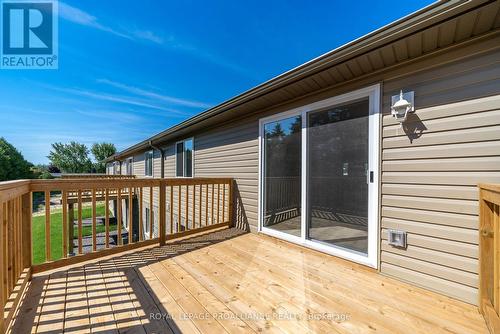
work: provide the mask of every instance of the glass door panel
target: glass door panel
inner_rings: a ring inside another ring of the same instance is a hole
[[[307,126],[307,183],[308,187],[307,198],[308,208],[307,227],[307,235],[309,239],[340,247],[365,254],[368,254],[368,199],[369,127],[369,98],[331,107],[327,109],[308,113]]]
[[[301,185],[302,141],[301,137],[302,119],[301,115],[272,122],[264,124],[263,145],[263,227],[300,237],[301,233]]]

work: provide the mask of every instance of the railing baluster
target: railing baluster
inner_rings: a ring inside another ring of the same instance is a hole
[[[31,235],[32,223],[32,193],[28,192],[22,196],[22,222],[23,226],[22,233],[23,263],[23,267],[26,268],[31,267],[32,263],[32,239]],[[1,215],[0,217],[0,225],[1,223]],[[1,225],[0,228],[1,231]]]
[[[186,185],[185,203],[185,229],[188,230],[189,230],[189,185]]]
[[[71,254],[75,255],[74,254],[74,233],[75,211],[75,203],[74,201],[75,193],[72,193],[73,200],[72,201],[68,201],[68,255]]]
[[[17,254],[18,256],[17,261],[18,275],[20,275],[22,271],[23,267],[22,248],[22,200],[20,196],[17,199],[17,227]]]
[[[20,241],[20,198],[16,197],[14,200],[14,218],[13,222],[14,228],[14,274],[17,281],[17,278],[20,273],[20,247],[19,249]]]
[[[193,185],[193,199],[192,216],[192,228],[195,229],[196,227],[196,222],[195,224],[196,219],[195,215],[196,203],[196,185]]]
[[[226,183],[222,184],[223,188],[222,201],[222,222],[225,223],[225,211],[226,189]]]
[[[199,214],[198,212],[199,218],[199,227],[203,226],[202,225],[202,184],[200,184],[199,187],[199,192],[200,190],[199,197]]]
[[[150,209],[149,224],[149,239],[153,239],[153,223],[154,219],[153,202],[153,195],[154,197],[153,187],[150,187],[150,196],[149,205]]]
[[[105,206],[105,248],[109,248],[109,232],[110,234],[109,227],[109,189],[107,188],[106,187],[104,196]]]
[[[18,240],[18,198],[14,198],[16,199],[13,199],[13,219],[11,222],[13,230],[13,273],[15,280],[18,276],[18,246],[17,248]]]
[[[21,273],[23,268],[22,267],[22,250],[21,246],[22,228],[22,223],[21,225],[22,218],[21,207],[22,209],[21,197],[16,198],[17,205],[16,214],[17,218],[16,222],[17,228],[16,247],[17,259],[16,268],[17,266],[16,275],[16,279]]]
[[[208,216],[209,198],[209,186],[207,182],[206,186],[205,207],[205,226],[208,226]]]
[[[14,281],[13,282],[13,288],[15,285],[15,279],[17,274],[16,271],[16,200],[12,198],[11,203],[11,217],[9,223],[10,228],[11,226],[12,232],[12,239],[11,237],[12,245],[11,254],[12,276]]]
[[[182,192],[181,191],[181,187],[179,184],[178,189],[178,207],[177,209],[178,213],[177,228],[177,232],[181,232],[181,196]]]
[[[234,184],[232,179],[228,181],[229,192],[228,195],[228,218],[230,225],[233,221],[234,216],[233,209],[234,211],[233,194],[233,188]]]
[[[166,188],[163,182],[160,182],[159,187],[159,243],[161,247],[165,244],[166,236],[165,230],[166,226]]]
[[[92,197],[91,201],[92,205],[92,247],[93,251],[97,251],[97,237],[96,216],[96,192],[94,188],[92,188],[91,193]]]
[[[133,237],[133,188],[129,186],[128,190],[129,194],[128,195],[128,226],[129,234],[128,243],[131,244],[134,242]]]
[[[18,222],[17,220],[18,228],[17,246],[18,258],[18,272],[20,275],[23,269],[24,269],[23,264],[23,258],[22,237],[23,237],[22,230],[22,221],[23,217],[22,212],[22,199],[20,195],[17,199],[18,203]]]
[[[62,190],[62,195],[62,253],[63,251],[62,256],[63,258],[67,257],[68,251],[68,217],[67,198],[68,200],[67,191]]]
[[[121,193],[121,189],[119,186],[117,189],[117,236],[118,246],[119,246],[123,245],[122,234],[122,206]]]
[[[7,300],[10,290],[9,288],[10,284],[9,274],[8,270],[9,266],[9,233],[8,224],[9,210],[8,201],[3,204],[3,209],[4,213],[2,221],[2,225],[4,240],[2,251],[2,257],[4,277],[3,285],[4,291],[4,295]]]
[[[82,191],[78,189],[78,228],[77,226],[78,232],[78,253],[81,254],[83,253],[83,249],[82,238],[83,233],[82,228],[83,230],[82,221]]]
[[[10,295],[14,285],[13,264],[13,258],[12,260],[13,250],[13,230],[12,226],[13,216],[13,210],[12,205],[13,207],[12,201],[8,201],[8,218],[7,222],[8,234],[8,253],[7,253],[9,264],[8,268],[9,278],[9,287],[8,294]]]
[[[143,232],[144,234],[143,228],[144,230],[143,223],[143,189],[142,187],[138,187],[138,193],[139,197],[138,202],[138,207],[139,215],[138,213],[139,225],[139,237],[138,235],[139,241],[143,241],[144,239],[144,237]]]
[[[51,261],[50,236],[50,191],[45,191],[45,244],[45,249],[46,261]]]
[[[210,224],[213,224],[214,222],[214,192],[215,184],[212,183],[211,192],[211,217]]]
[[[172,234],[174,233],[173,229],[174,225],[174,218],[173,214],[174,208],[174,195],[173,197],[174,189],[172,185],[170,187],[170,234]]]
[[[216,223],[218,223],[220,222],[219,217],[220,219],[220,183],[218,183],[217,186],[217,218]]]
[[[23,269],[22,247],[22,198],[19,196],[17,199],[17,256],[18,254],[17,263],[17,269],[18,275],[17,273],[16,277],[19,277]]]

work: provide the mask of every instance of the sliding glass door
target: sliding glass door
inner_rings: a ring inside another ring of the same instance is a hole
[[[263,174],[264,206],[263,225],[268,228],[292,235],[300,237],[301,233],[301,165],[302,161],[301,154],[302,145],[301,136],[302,119],[299,115],[292,117],[270,122],[264,125],[263,154]]]
[[[264,119],[260,120],[260,170],[259,225],[262,232],[371,266],[377,266],[378,230],[378,209],[379,121],[379,85],[370,87],[315,103]]]
[[[309,189],[314,190],[307,193],[308,205],[308,238],[314,240],[366,254],[368,250],[368,167],[369,101],[368,98],[361,100],[331,107],[321,111],[308,113],[308,136],[307,140],[308,164],[308,175],[307,182]]]

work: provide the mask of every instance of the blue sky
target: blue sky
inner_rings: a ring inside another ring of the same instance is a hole
[[[92,0],[78,1],[69,0],[59,3],[59,70],[0,70],[0,134],[17,147],[30,162],[46,163],[51,143],[75,140],[89,145],[98,141],[112,142],[121,150],[277,75],[433,2],[430,1],[380,1],[201,1],[154,1]]]

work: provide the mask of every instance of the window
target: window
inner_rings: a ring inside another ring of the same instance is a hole
[[[145,230],[144,230],[146,235],[149,236],[150,234],[150,210],[149,208],[145,208],[145,218],[144,223],[145,221],[144,227],[145,225]]]
[[[150,151],[145,153],[145,176],[153,176],[153,151]]]
[[[193,142],[193,138],[182,141],[176,143],[176,177],[193,177],[193,151],[194,147]]]
[[[129,175],[133,175],[133,158],[131,157],[126,160],[126,174]]]

